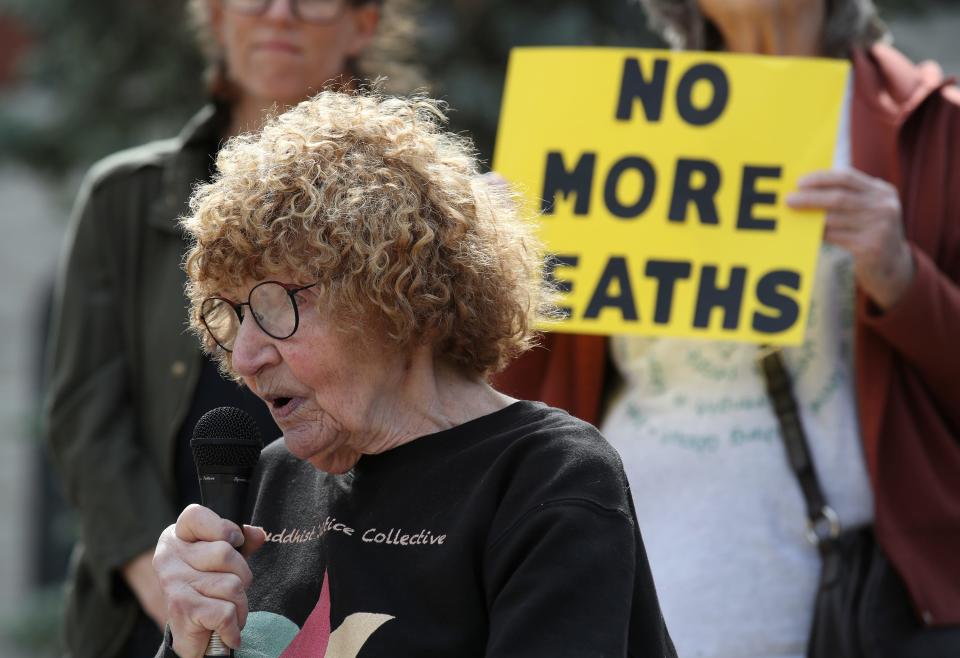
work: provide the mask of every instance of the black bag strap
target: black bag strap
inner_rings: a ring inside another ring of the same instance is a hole
[[[840,533],[839,520],[834,510],[829,507],[819,482],[793,390],[791,378],[783,358],[782,350],[777,347],[763,346],[758,360],[766,382],[767,393],[778,420],[789,464],[797,479],[805,500],[807,511],[807,539],[818,546],[827,539],[835,539]]]

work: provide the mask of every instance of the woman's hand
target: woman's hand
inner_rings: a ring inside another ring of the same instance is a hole
[[[894,305],[904,293],[912,280],[914,267],[911,250],[904,236],[900,203],[897,189],[887,182],[852,169],[815,172],[800,179],[797,191],[787,196],[787,204],[794,209],[821,209],[826,211],[826,220],[824,241],[845,248],[853,255],[855,278],[862,289],[880,308],[887,309]]]
[[[240,647],[241,630],[245,623],[248,610],[245,590],[252,582],[252,574],[244,558],[264,544],[265,535],[262,529],[244,525],[243,531],[235,524],[198,505],[190,505],[180,515],[176,524],[168,527],[161,535],[153,562],[167,605],[167,618],[173,637],[174,649],[181,658],[203,657],[212,631],[217,631],[225,644],[233,648]],[[242,547],[243,555],[234,547]]]

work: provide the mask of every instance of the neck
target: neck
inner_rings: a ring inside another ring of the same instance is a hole
[[[720,32],[724,40],[726,51],[731,52],[786,56],[801,56],[812,57],[821,55],[821,34],[825,16],[825,2],[815,2],[793,7],[770,7],[763,9],[753,9],[734,6],[721,16],[709,16]]]
[[[248,97],[244,97],[234,104],[231,111],[230,124],[228,128],[226,137],[258,131],[263,125],[267,117],[274,113],[283,111],[288,108],[279,104]]]
[[[378,437],[364,452],[375,453],[385,451],[424,436],[454,427],[506,407],[516,400],[498,392],[480,378],[472,378],[464,374],[462,370],[434,356],[430,347],[416,349],[396,394],[378,414],[380,430],[374,434]]]
[[[240,99],[233,104],[231,111],[231,120],[226,137],[234,136],[239,134],[255,132],[261,129],[267,117],[286,111],[309,96],[307,96],[288,102],[273,99],[256,97],[248,94],[241,94]],[[328,90],[352,90],[355,86],[348,74],[344,73],[329,81],[322,89]]]

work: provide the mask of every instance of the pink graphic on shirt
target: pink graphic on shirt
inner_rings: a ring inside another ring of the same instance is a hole
[[[300,658],[325,656],[329,642],[331,630],[330,625],[330,599],[328,575],[324,572],[321,594],[314,609],[308,617],[300,631],[284,651],[279,658]]]
[[[293,640],[278,658],[354,658],[369,638],[381,625],[394,618],[390,615],[371,613],[355,613],[347,616],[336,631],[331,632],[330,615],[331,611],[328,575],[325,570],[320,597],[315,607]]]

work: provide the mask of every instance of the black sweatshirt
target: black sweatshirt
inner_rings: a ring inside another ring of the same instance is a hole
[[[353,470],[340,476],[324,473],[290,455],[280,439],[265,449],[253,484],[252,523],[266,529],[269,541],[249,559],[255,579],[248,593],[250,610],[237,658],[451,657],[488,656],[504,657],[675,656],[660,610],[619,456],[592,426],[540,403],[518,402],[509,407],[448,430],[425,436],[382,454],[362,457]],[[169,636],[160,656],[173,657]]]

